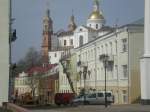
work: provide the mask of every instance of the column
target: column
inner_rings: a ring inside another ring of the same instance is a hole
[[[0,47],[1,45],[0,50],[0,107],[2,104],[2,102],[8,102],[8,90],[9,86],[8,88],[9,80],[9,43],[8,45],[9,39],[9,19],[8,15],[9,11],[9,0],[0,0]]]
[[[144,38],[144,54],[140,61],[141,67],[141,100],[142,104],[150,104],[150,0],[145,0],[145,23]]]

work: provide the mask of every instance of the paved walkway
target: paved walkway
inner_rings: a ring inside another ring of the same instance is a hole
[[[88,105],[90,106],[86,106],[70,107],[65,107],[53,108],[49,109],[51,108],[47,109],[49,108],[45,109],[40,109],[36,110],[36,109],[30,111],[35,112],[150,112],[150,105],[143,105],[145,106],[141,105],[114,105],[107,108],[103,107],[105,106],[95,105]]]

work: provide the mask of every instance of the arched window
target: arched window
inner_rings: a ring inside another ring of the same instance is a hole
[[[64,45],[65,47],[67,43],[65,39],[64,41]]]
[[[96,24],[96,29],[98,29],[98,24]]]
[[[79,39],[79,46],[82,46],[83,44],[83,36],[80,36]]]

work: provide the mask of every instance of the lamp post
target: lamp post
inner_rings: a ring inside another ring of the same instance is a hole
[[[79,71],[80,83],[80,91],[81,89],[81,79],[82,71]]]
[[[86,86],[85,81],[86,83],[86,78],[88,70],[88,66],[84,64],[83,66],[83,62],[82,64],[80,60],[79,61],[77,64],[80,68],[83,67],[83,72],[81,71],[78,72],[81,74],[83,73],[84,87],[84,93],[83,91],[84,99],[84,104],[86,104],[86,89],[85,84]]]
[[[87,66],[83,66],[83,72],[84,84],[84,104],[86,104],[86,92],[85,83],[87,72]]]
[[[104,65],[105,73],[105,107],[107,107],[107,92],[106,94],[107,88],[107,87],[106,83],[107,85],[106,80],[107,76],[106,78],[107,73],[106,75],[108,63],[109,56],[105,54],[102,55],[101,54],[99,58],[100,60],[101,61],[102,61]]]

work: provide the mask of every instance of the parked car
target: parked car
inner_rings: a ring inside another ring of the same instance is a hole
[[[62,105],[60,104],[66,105],[71,104],[72,100],[74,99],[75,95],[74,93],[56,93],[55,96],[55,104],[58,105]]]
[[[88,94],[85,95],[85,103],[84,100],[84,96],[83,95],[81,96],[76,97],[72,102],[73,105],[85,104],[83,103],[88,104],[105,104],[105,92],[103,91],[99,91],[101,92],[95,92]],[[107,103],[110,104],[114,102],[114,95],[113,97],[112,92],[107,91],[106,93],[107,97]]]

